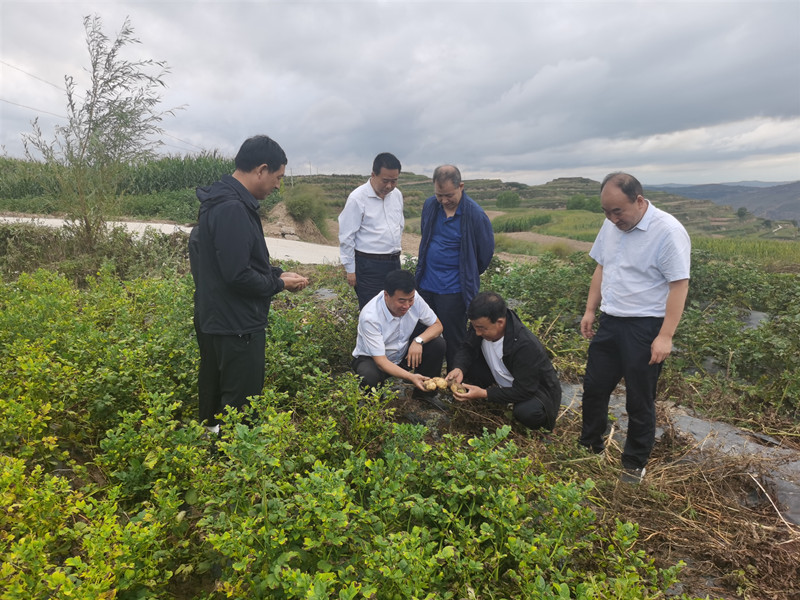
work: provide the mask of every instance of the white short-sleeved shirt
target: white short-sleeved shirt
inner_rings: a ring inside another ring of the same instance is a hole
[[[590,256],[602,266],[601,311],[612,316],[625,317],[664,317],[670,282],[690,278],[691,241],[686,230],[675,217],[655,207],[648,200],[648,207],[640,222],[630,231],[622,231],[609,220],[605,220],[590,252]]]
[[[402,234],[404,229],[403,196],[398,188],[394,189],[382,199],[376,194],[369,180],[364,184],[358,187],[350,194],[343,209],[338,218],[339,228],[340,260],[348,273],[355,273],[355,250],[372,254],[389,254],[401,251]]]
[[[396,317],[391,314],[385,302],[384,292],[382,291],[363,307],[359,316],[357,340],[352,356],[386,356],[391,363],[399,364],[406,355],[410,337],[419,321],[428,326],[433,325],[437,320],[437,316],[420,295],[416,292],[414,303],[403,317]]]
[[[482,352],[496,383],[501,387],[512,387],[514,378],[502,360],[504,338],[502,337],[498,340],[494,341],[482,340],[481,345]]]

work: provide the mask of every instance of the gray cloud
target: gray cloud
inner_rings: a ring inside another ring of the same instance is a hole
[[[81,16],[98,13],[112,36],[128,14],[141,44],[132,49],[131,57],[166,60],[170,67],[162,108],[186,106],[164,121],[166,150],[174,154],[216,149],[232,156],[245,136],[268,132],[285,147],[294,173],[368,173],[374,153],[387,150],[397,153],[407,170],[429,174],[438,163],[455,162],[467,177],[487,176],[538,184],[562,175],[600,178],[608,170],[627,169],[649,183],[800,179],[800,68],[799,3],[757,0],[746,2],[412,2],[406,1],[294,2],[64,2],[0,3],[0,95],[1,143],[10,155],[21,156],[20,138],[38,112],[11,103],[62,115],[64,95],[39,79],[61,86],[65,73],[81,78],[87,63]],[[40,113],[46,131],[56,118]]]

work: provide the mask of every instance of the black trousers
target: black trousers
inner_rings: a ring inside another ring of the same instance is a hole
[[[447,294],[438,294],[425,290],[419,290],[419,293],[437,315],[443,326],[443,336],[446,342],[446,359],[448,372],[453,367],[455,355],[466,338],[467,326],[466,307],[461,293]]]
[[[545,402],[552,402],[541,386],[532,398],[513,404],[512,417],[530,429],[549,428]],[[494,377],[482,354],[478,360],[473,363],[465,375],[464,381],[469,384],[473,384],[485,388],[496,384]]]
[[[265,331],[240,336],[234,335],[212,335],[197,331],[197,338],[200,351],[200,363],[198,384],[199,406],[199,421],[211,427],[219,423],[215,415],[221,413],[226,405],[239,409],[246,405],[248,397],[260,395],[263,389],[265,373]]]
[[[368,302],[384,289],[385,276],[390,272],[401,268],[400,257],[399,253],[395,255],[369,255],[356,251],[355,258],[356,292],[360,311]]]
[[[663,364],[648,365],[651,355],[651,345],[661,328],[664,319],[653,317],[622,318],[601,314],[599,327],[589,346],[582,403],[582,430],[579,443],[598,453],[604,449],[603,439],[608,425],[608,407],[611,393],[624,376],[626,392],[626,408],[628,415],[628,430],[622,456],[622,465],[626,468],[643,468],[649,459],[655,440],[656,417],[655,406],[657,383]]]
[[[421,363],[414,371],[428,377],[434,377],[441,376],[445,347],[445,340],[440,336],[424,344]],[[379,369],[372,356],[362,355],[354,358],[351,364],[352,368],[361,378],[361,386],[366,389],[379,386],[391,376]],[[407,371],[411,370],[404,358],[398,365]],[[418,327],[412,335],[411,340],[423,331],[426,327]]]

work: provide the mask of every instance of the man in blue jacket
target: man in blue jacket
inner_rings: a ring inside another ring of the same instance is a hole
[[[260,202],[280,185],[287,161],[284,151],[274,140],[262,135],[250,138],[244,142],[235,158],[235,171],[210,186],[196,189],[200,205],[197,224],[190,233],[189,248],[191,270],[195,285],[195,326],[200,353],[198,388],[199,396],[199,420],[215,431],[219,430],[217,416],[226,405],[241,409],[248,397],[262,394],[265,373],[265,333],[272,296],[283,290],[298,291],[308,286],[308,279],[295,273],[285,272],[271,265],[258,210]]]
[[[446,358],[448,369],[452,368],[453,360],[456,352],[465,339],[467,326],[466,309],[480,289],[480,276],[488,266],[494,252],[494,237],[490,220],[481,207],[465,193],[459,169],[452,165],[441,165],[434,170],[433,179],[435,194],[424,202],[421,219],[421,237],[416,272],[417,288],[421,296],[436,313],[443,325],[443,335],[447,343]]]

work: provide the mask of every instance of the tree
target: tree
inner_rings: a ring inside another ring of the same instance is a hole
[[[740,220],[744,220],[747,216],[748,212],[746,207],[740,207],[737,211],[737,215]]]
[[[496,204],[497,208],[514,208],[519,206],[520,202],[520,198],[518,194],[512,191],[507,190],[501,192],[498,194]]]
[[[26,157],[34,161],[41,159],[51,172],[54,192],[67,216],[68,223],[79,234],[87,249],[93,250],[124,190],[123,184],[128,168],[154,157],[162,130],[159,125],[165,115],[174,111],[157,112],[156,108],[160,101],[157,89],[164,86],[163,78],[169,71],[165,63],[152,60],[128,61],[119,55],[127,45],[141,43],[135,37],[128,17],[113,42],[103,33],[101,18],[96,15],[83,20],[90,61],[90,81],[88,89],[80,94],[73,76],[65,76],[68,121],[66,125],[55,125],[53,139],[46,138],[36,119],[32,123],[34,133],[22,135]]]
[[[572,196],[567,200],[566,205],[566,210],[584,210],[586,203],[586,197],[581,194],[577,194]]]

